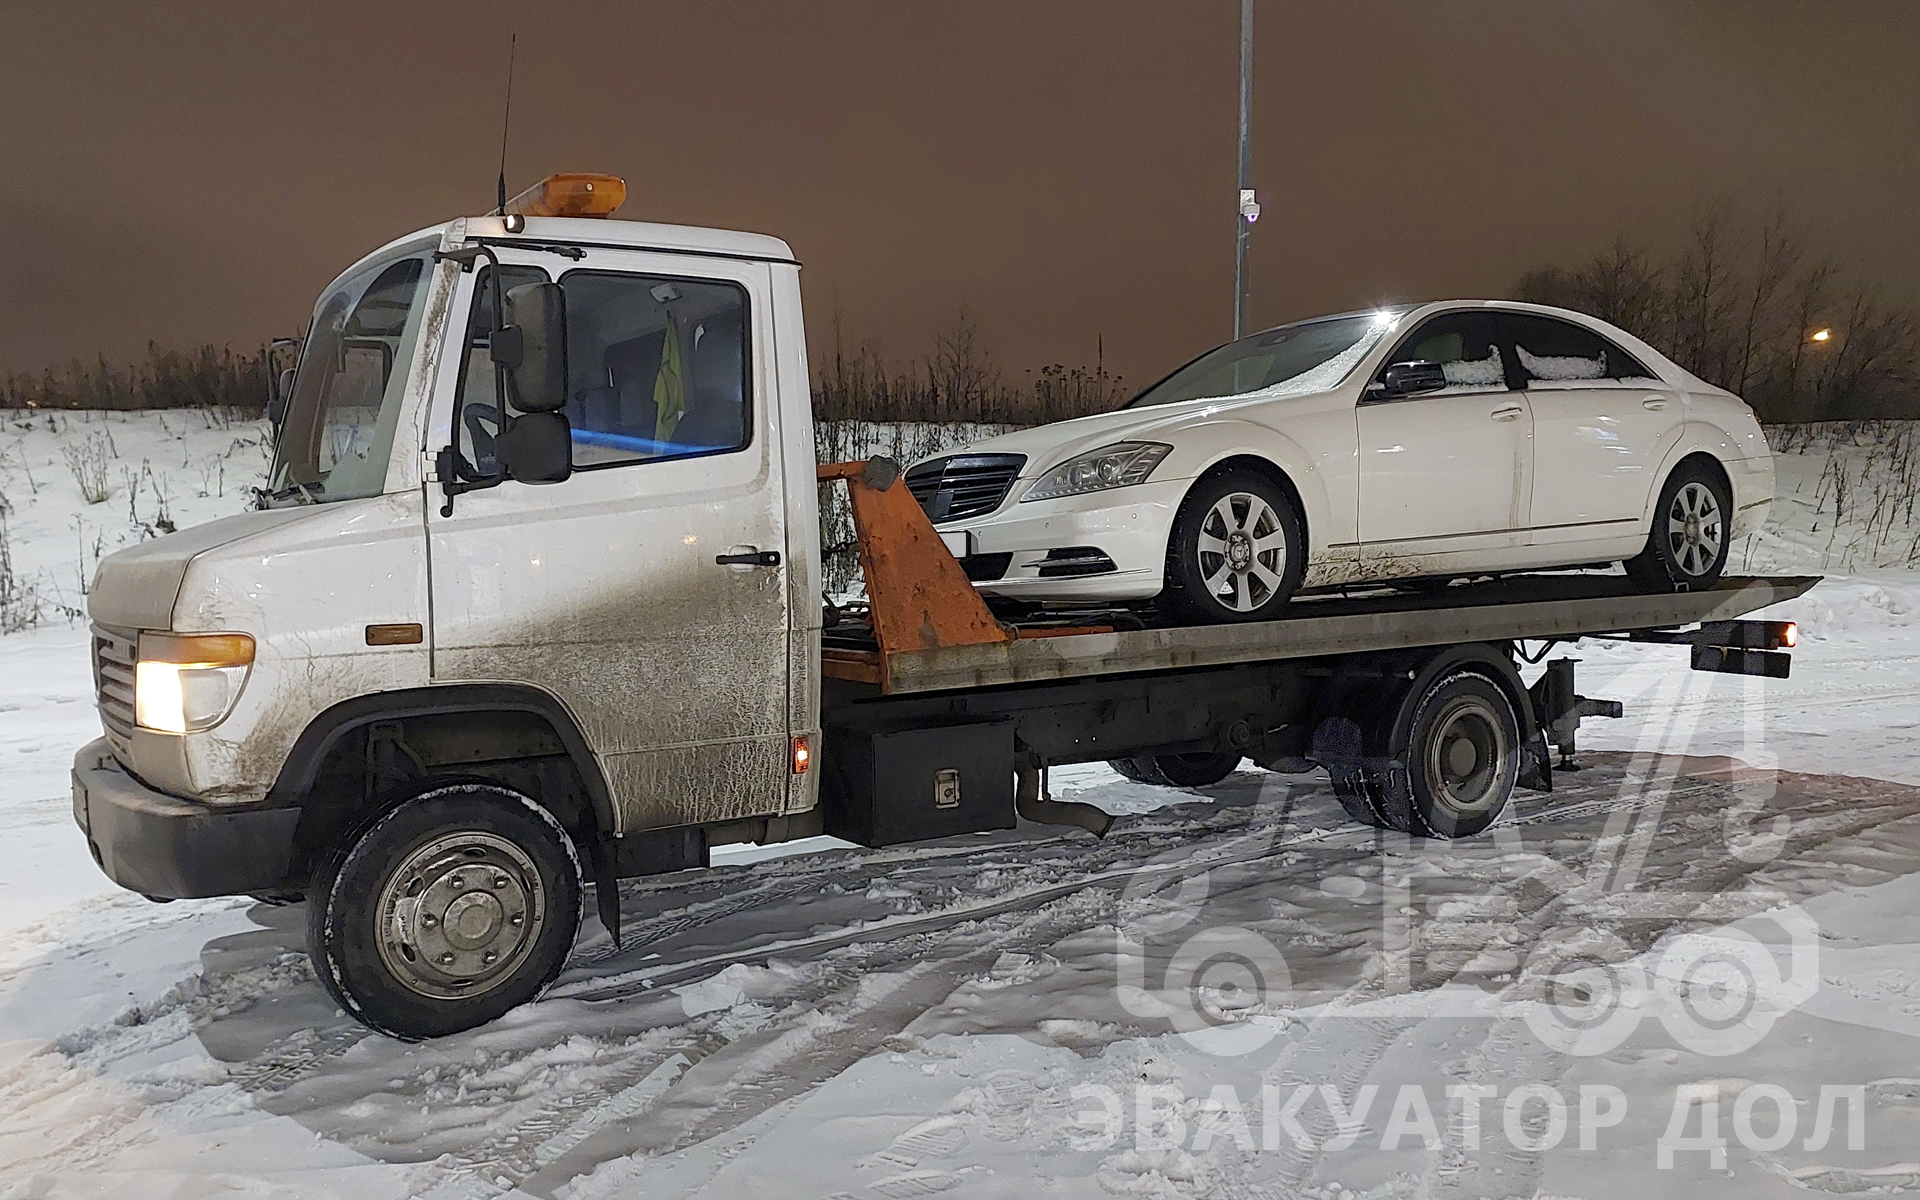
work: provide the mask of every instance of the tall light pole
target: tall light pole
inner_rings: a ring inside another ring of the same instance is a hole
[[[1240,77],[1238,137],[1238,208],[1236,216],[1236,254],[1233,320],[1233,336],[1236,341],[1243,336],[1247,293],[1246,278],[1248,241],[1252,224],[1260,212],[1249,182],[1250,166],[1250,117],[1253,56],[1253,0],[1241,0]]]

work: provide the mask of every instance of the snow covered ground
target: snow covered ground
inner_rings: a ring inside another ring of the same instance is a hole
[[[547,997],[484,1029],[421,1046],[370,1036],[327,1003],[303,958],[303,909],[221,900],[155,906],[104,881],[71,823],[65,773],[74,748],[95,735],[83,630],[67,620],[93,558],[166,519],[182,525],[236,508],[261,460],[259,429],[188,414],[53,417],[0,426],[0,467],[18,615],[37,610],[39,625],[0,640],[0,1199],[71,1196],[904,1197],[1786,1196],[1920,1192],[1920,574],[1905,570],[1913,521],[1866,503],[1834,522],[1835,460],[1865,496],[1885,457],[1873,446],[1822,443],[1781,459],[1782,519],[1736,553],[1756,571],[1846,571],[1782,608],[1804,631],[1790,681],[1696,675],[1676,647],[1582,645],[1581,690],[1627,701],[1628,717],[1582,728],[1584,770],[1557,775],[1554,794],[1523,793],[1492,837],[1441,845],[1387,837],[1348,823],[1320,779],[1245,771],[1195,793],[1126,783],[1099,766],[1055,771],[1054,791],[1126,814],[1106,841],[1039,827],[897,850],[718,855],[715,871],[624,884],[625,950],[589,919],[566,975]],[[89,505],[62,450],[109,438],[105,501]]]

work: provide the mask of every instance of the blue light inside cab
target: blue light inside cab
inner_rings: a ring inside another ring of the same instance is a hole
[[[701,445],[662,441],[630,435],[576,428],[571,429],[571,437],[575,443],[619,450],[650,457],[681,456],[706,453],[729,449],[732,447]]]

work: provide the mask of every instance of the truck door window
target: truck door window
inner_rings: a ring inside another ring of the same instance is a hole
[[[750,441],[746,291],[736,283],[580,270],[566,273],[560,281],[566,296],[570,400],[565,410],[573,430],[573,460],[577,470],[723,453],[744,449]]]
[[[490,352],[490,334],[495,325],[491,265],[478,271],[467,333],[455,425],[457,444],[462,473],[471,478],[489,478],[497,473],[494,442],[503,424],[498,402],[494,368]],[[536,267],[508,264],[501,268],[501,293],[526,283],[548,281],[545,272]]]

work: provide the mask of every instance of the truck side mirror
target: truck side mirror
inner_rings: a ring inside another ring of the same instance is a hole
[[[1416,395],[1440,390],[1448,386],[1443,365],[1422,361],[1395,363],[1386,368],[1377,387],[1368,391],[1381,398],[1396,398]]]
[[[279,372],[277,376],[277,384],[269,399],[267,415],[273,428],[277,431],[284,421],[286,407],[291,396],[296,372],[292,367]]]
[[[554,413],[564,408],[568,398],[565,299],[560,285],[539,281],[508,289],[503,298],[503,327],[491,335],[491,355],[496,365],[505,370],[512,404],[523,413]]]
[[[510,420],[495,441],[495,453],[505,477],[528,483],[554,483],[567,481],[571,473],[571,437],[570,424],[564,412],[527,412]]]

